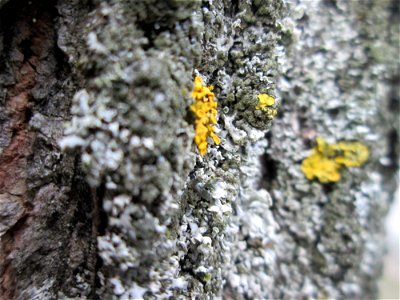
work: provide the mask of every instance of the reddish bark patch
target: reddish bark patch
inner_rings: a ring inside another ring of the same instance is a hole
[[[0,156],[0,193],[8,192],[15,195],[16,194],[24,193],[24,191],[15,191],[14,187],[21,185],[16,183],[26,179],[26,158],[31,152],[31,147],[34,134],[27,129],[27,122],[26,118],[27,112],[30,108],[29,101],[29,87],[28,87],[17,95],[6,100],[6,108],[9,113],[10,118],[9,127],[13,134],[10,142],[7,148],[5,148]]]
[[[10,42],[10,53],[5,54],[12,66],[15,84],[8,87],[5,102],[5,111],[8,118],[6,128],[11,134],[11,139],[0,155],[0,194],[9,194],[19,197],[13,197],[23,206],[23,213],[18,215],[14,225],[8,229],[2,238],[0,253],[0,261],[2,265],[0,269],[0,299],[13,299],[17,297],[17,287],[16,276],[12,261],[15,250],[27,247],[26,229],[32,221],[33,204],[27,189],[27,178],[28,158],[32,151],[32,147],[35,137],[35,132],[29,130],[28,124],[33,104],[33,91],[44,79],[39,72],[47,69],[46,57],[55,44],[52,20],[44,15],[32,22],[33,18],[29,15],[19,15],[14,25],[15,35]]]
[[[77,1],[25,0],[13,0],[4,5],[0,10],[0,184],[0,300],[17,299],[55,299],[60,292],[71,298],[93,298],[96,269],[96,245],[97,231],[92,228],[93,205],[91,192],[79,167],[79,159],[73,154],[61,153],[55,139],[62,135],[62,127],[53,125],[70,117],[69,110],[73,95],[80,84],[74,77],[66,56],[57,46],[57,39],[76,45],[70,30],[82,31],[78,24],[84,24],[89,10],[83,2],[77,7]]]

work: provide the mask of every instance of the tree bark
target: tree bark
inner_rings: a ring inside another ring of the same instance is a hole
[[[377,296],[376,281],[380,274],[384,247],[383,222],[397,185],[399,145],[399,6],[396,0],[347,1],[219,0],[65,1],[0,0],[0,299],[112,299],[171,298],[282,299],[323,298],[369,299]],[[301,170],[301,164],[314,146],[316,137],[322,137],[330,142],[359,141],[369,148],[370,155],[364,167],[342,169],[340,181],[328,184],[308,180]],[[210,141],[205,156],[200,155],[193,140],[196,133],[191,112],[193,80],[196,75],[201,76],[206,86],[212,85],[218,107],[218,121],[215,131],[221,141],[218,146]],[[258,97],[261,93],[274,97],[278,114],[274,119],[259,108]]]

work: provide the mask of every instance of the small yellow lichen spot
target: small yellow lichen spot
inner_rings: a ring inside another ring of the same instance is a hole
[[[214,132],[214,126],[217,122],[216,115],[217,117],[217,102],[214,101],[215,96],[212,91],[214,86],[204,87],[200,76],[196,76],[194,80],[194,88],[192,92],[192,97],[197,101],[190,106],[191,111],[194,113],[196,118],[195,123],[195,130],[196,134],[194,140],[198,148],[199,152],[202,156],[206,153],[208,144],[207,139],[209,136],[213,140],[216,145],[220,144],[220,140]]]
[[[263,111],[266,112],[266,113],[268,119],[272,119],[276,116],[277,112],[277,109],[272,107],[275,103],[275,99],[272,97],[266,94],[260,94],[257,96],[259,101],[255,108]]]
[[[337,144],[342,154],[335,158],[336,162],[343,165],[347,167],[359,167],[363,165],[367,160],[369,156],[369,151],[367,147],[361,143],[357,142],[341,142]]]
[[[312,155],[311,155],[303,161],[301,168],[307,179],[312,180],[316,178],[322,183],[336,182],[340,180],[341,176],[340,175],[340,165],[336,163],[332,160],[326,157],[317,151],[314,151]]]
[[[266,94],[259,94],[258,96],[259,102],[256,107],[256,109],[260,109],[263,110],[267,107],[269,106],[273,106],[275,103],[275,99],[272,97]]]
[[[312,154],[302,162],[301,169],[302,171],[309,180],[318,179],[321,183],[338,182],[341,177],[340,172],[343,167],[360,167],[366,162],[369,156],[369,151],[367,147],[361,143],[357,142],[341,142],[334,144],[329,144],[322,138],[318,137],[316,140],[317,145],[313,150]]]

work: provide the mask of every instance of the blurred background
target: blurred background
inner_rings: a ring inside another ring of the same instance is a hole
[[[383,275],[379,283],[379,299],[400,299],[399,286],[399,244],[400,228],[399,219],[400,221],[399,188],[397,190],[394,201],[387,217],[385,224],[387,235],[386,244],[387,242],[388,251],[384,259],[384,266]]]

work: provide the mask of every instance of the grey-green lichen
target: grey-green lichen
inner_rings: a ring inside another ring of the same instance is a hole
[[[172,252],[176,247],[173,242],[168,241],[166,234],[167,227],[179,207],[179,195],[189,170],[193,168],[195,154],[192,149],[193,128],[185,121],[192,80],[192,57],[196,57],[200,48],[196,35],[197,30],[191,21],[193,7],[198,5],[195,1],[178,15],[172,6],[166,10],[163,3],[138,2],[136,6],[123,2],[116,1],[109,3],[101,3],[96,11],[91,14],[86,36],[86,48],[79,61],[81,71],[87,79],[84,89],[76,93],[73,102],[72,112],[74,116],[66,131],[66,136],[60,144],[65,148],[80,148],[82,165],[87,174],[89,183],[94,187],[104,186],[106,191],[102,206],[108,217],[106,234],[98,238],[98,247],[104,266],[101,277],[104,290],[101,294],[119,296],[123,299],[127,297],[141,297],[139,287],[143,286],[144,291],[156,295],[166,290],[159,282],[172,280],[171,271],[176,269],[180,262],[172,257]],[[145,8],[154,12],[154,19],[144,18],[141,14],[146,13]],[[153,249],[159,245],[156,255]],[[190,39],[189,32],[194,35]]]
[[[392,39],[395,23],[391,18],[391,1],[369,1],[367,5],[354,1],[296,1],[291,4],[290,17],[284,22],[291,30],[291,37],[294,43],[288,50],[288,59],[282,61],[283,76],[278,86],[283,102],[281,114],[282,118],[275,120],[271,135],[271,146],[267,151],[268,160],[273,162],[277,176],[272,182],[264,181],[274,200],[273,215],[280,228],[279,235],[282,240],[274,251],[281,271],[274,273],[276,283],[271,298],[372,298],[376,297],[376,279],[379,275],[381,261],[375,258],[383,256],[382,221],[395,186],[393,168],[396,164],[393,147],[396,143],[387,132],[391,123],[398,124],[394,119],[398,111],[388,112],[392,77],[398,76],[398,62],[395,58],[396,44]],[[363,169],[348,169],[339,184],[324,187],[315,182],[309,183],[301,173],[299,162],[307,156],[310,143],[320,134],[331,137],[331,143],[335,140],[357,140],[365,142],[372,151],[371,158]],[[371,49],[371,43],[384,53],[385,60],[377,60]]]
[[[106,187],[103,207],[108,219],[106,233],[98,238],[99,253],[103,263],[99,277],[102,287],[97,294],[111,299],[143,298],[208,298],[225,296],[237,299],[277,298],[335,298],[373,295],[373,288],[364,288],[379,268],[373,256],[380,255],[379,224],[367,224],[369,216],[377,220],[383,215],[387,194],[379,191],[383,176],[376,171],[376,161],[369,165],[368,174],[352,169],[332,191],[305,179],[300,170],[300,162],[306,156],[307,142],[316,134],[346,139],[362,138],[373,144],[380,133],[371,132],[381,107],[374,100],[374,91],[384,100],[386,84],[380,81],[386,68],[380,63],[369,65],[370,59],[365,53],[365,43],[370,42],[353,23],[361,12],[368,13],[358,5],[337,1],[337,8],[322,1],[291,3],[280,1],[136,1],[131,3],[115,0],[100,3],[90,16],[86,34],[86,46],[80,58],[80,69],[88,80],[75,96],[72,111],[74,116],[61,143],[64,148],[79,148],[82,154],[82,164],[92,187]],[[207,85],[213,85],[218,104],[219,118],[215,131],[221,140],[221,144],[210,147],[204,157],[197,155],[193,142],[194,130],[188,109],[194,74],[200,74]],[[282,102],[283,114],[272,121],[257,106],[257,96],[263,92]],[[383,146],[372,155],[383,156],[387,146]],[[273,122],[272,137],[267,141],[265,135]],[[384,20],[388,10],[379,7]],[[324,30],[335,25],[335,30]]]
[[[254,127],[262,129],[267,129],[271,123],[265,114],[255,108],[258,102],[257,95],[263,93],[267,93],[275,98],[275,85],[278,74],[277,61],[279,56],[283,54],[283,48],[277,44],[281,37],[282,33],[279,23],[284,13],[284,5],[282,1],[259,1],[249,2],[239,1],[237,5],[233,5],[228,1],[211,3],[209,8],[203,8],[204,20],[207,30],[204,36],[204,59],[214,63],[206,65],[207,71],[213,74],[213,83],[216,88],[215,90],[222,107],[226,107],[228,112],[226,114],[230,116],[235,116],[240,128],[242,124],[249,124]]]

